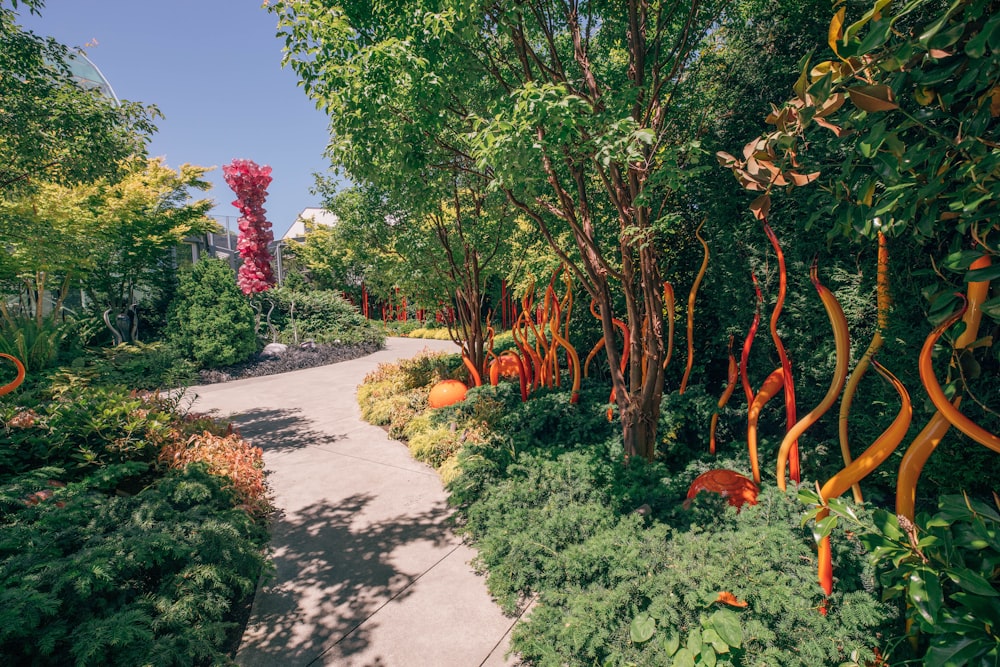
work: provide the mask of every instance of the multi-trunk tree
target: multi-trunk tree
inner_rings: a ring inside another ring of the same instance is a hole
[[[397,289],[412,303],[432,310],[453,306],[457,319],[451,330],[482,378],[486,377],[488,341],[483,319],[487,285],[492,278],[505,276],[512,241],[519,236],[512,209],[501,194],[469,186],[468,179],[455,179],[449,187],[423,193],[424,199],[413,198],[404,203],[381,188],[362,185],[335,193],[330,185],[320,187],[325,194],[325,206],[340,218],[336,226],[308,234],[298,253],[311,268],[336,274],[346,281],[364,282],[369,293],[385,301],[398,300]]]
[[[474,6],[452,2],[425,4],[417,0],[383,8],[349,2],[333,7],[312,0],[288,0],[274,5],[290,61],[310,94],[330,113],[333,132],[330,155],[352,175],[359,169],[404,172],[429,169],[449,173],[456,165],[485,179],[536,226],[598,306],[627,454],[652,458],[664,376],[664,319],[662,274],[655,241],[665,199],[673,195],[697,148],[670,132],[671,105],[685,85],[685,73],[718,20],[725,2],[552,2],[544,0]],[[619,364],[624,351],[616,336],[615,317],[625,320],[631,334],[630,364],[623,372]]]

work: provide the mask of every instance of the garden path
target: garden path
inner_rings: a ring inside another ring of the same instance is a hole
[[[447,496],[434,469],[412,459],[404,445],[388,438],[383,429],[362,422],[355,398],[356,387],[377,364],[414,356],[423,349],[456,351],[452,342],[389,337],[385,349],[360,359],[283,374],[195,387],[193,410],[214,413],[234,421],[243,436],[262,449],[278,512],[272,523],[273,577],[259,587],[237,657],[239,665],[285,666],[330,665],[357,667],[493,667],[517,663],[504,657],[514,619],[505,617],[469,564],[476,553],[449,529]]]

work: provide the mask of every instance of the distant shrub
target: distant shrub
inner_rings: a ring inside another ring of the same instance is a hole
[[[430,328],[419,326],[405,331],[399,332],[408,337],[439,340],[452,340],[447,328]]]
[[[220,367],[248,359],[257,349],[258,344],[254,328],[254,313],[247,299],[236,284],[235,275],[227,263],[221,260],[206,258],[181,274],[176,296],[170,307],[168,318],[171,342],[186,356],[206,368]]]
[[[366,319],[355,306],[342,297],[339,293],[331,290],[295,290],[285,287],[272,290],[263,295],[265,316],[269,307],[265,302],[272,301],[276,308],[271,312],[270,321],[279,331],[280,341],[292,345],[308,340],[318,343],[341,343],[345,344],[379,342],[384,341],[384,332],[377,324]]]

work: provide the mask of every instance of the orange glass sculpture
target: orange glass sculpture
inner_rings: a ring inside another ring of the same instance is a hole
[[[698,476],[692,483],[687,493],[687,501],[692,500],[701,490],[719,494],[725,497],[729,504],[739,509],[745,504],[756,505],[760,487],[750,479],[734,471],[726,469],[715,469],[706,472]]]
[[[490,365],[490,370],[491,384],[496,384],[493,380],[495,372],[498,381],[500,377],[511,379],[517,379],[521,373],[520,369],[521,365],[518,359],[511,355],[503,354],[492,361]]]
[[[439,408],[452,405],[465,399],[468,389],[465,384],[458,380],[449,379],[441,381],[433,386],[428,397],[428,403],[431,408]]]
[[[5,395],[13,391],[22,384],[25,378],[26,372],[24,365],[19,359],[9,354],[4,353],[0,353],[0,357],[7,359],[13,362],[17,369],[17,376],[13,381],[0,387],[0,396]]]

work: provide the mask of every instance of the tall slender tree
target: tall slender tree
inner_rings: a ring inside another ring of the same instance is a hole
[[[309,92],[331,114],[331,157],[353,173],[366,167],[410,174],[415,167],[448,170],[454,163],[483,175],[532,221],[598,305],[627,455],[652,458],[664,376],[662,277],[655,241],[663,202],[680,185],[679,175],[690,163],[696,147],[670,133],[670,107],[687,80],[686,71],[719,19],[725,0],[596,2],[536,0],[514,3],[407,2],[384,7],[350,1],[337,5],[311,0],[288,0],[274,4],[288,57]],[[614,316],[625,318],[631,334],[630,365],[622,372]]]

